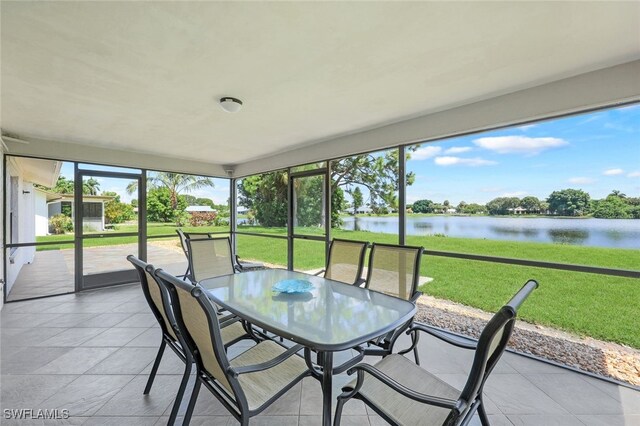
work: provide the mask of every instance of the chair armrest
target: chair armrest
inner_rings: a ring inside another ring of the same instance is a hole
[[[234,264],[234,268],[237,272],[241,272],[243,269],[242,265],[241,265],[239,256],[237,254],[235,255],[234,256],[235,260]]]
[[[411,297],[409,300],[411,302],[415,304],[419,297],[423,295],[423,293],[419,291],[416,291]]]
[[[221,328],[223,328],[228,326],[236,322],[241,321],[241,319],[233,314],[229,313],[228,315],[219,317],[218,320]]]
[[[258,364],[249,365],[240,367],[228,367],[227,371],[234,377],[236,377],[241,374],[245,374],[254,372],[261,371],[271,368],[281,363],[304,348],[302,345],[296,345],[274,358],[268,361]]]
[[[420,323],[413,323],[409,328],[406,333],[409,334],[414,331],[417,330],[424,332],[455,346],[467,349],[471,349],[476,350],[477,342],[471,342],[466,339],[453,335],[444,332]]]
[[[362,363],[348,370],[347,373],[351,376],[354,372],[358,372],[357,381],[354,391],[354,395],[361,387],[364,379],[364,371],[402,395],[413,400],[423,403],[449,409],[459,408],[459,401],[420,393],[412,390],[401,384],[373,366],[368,364]]]

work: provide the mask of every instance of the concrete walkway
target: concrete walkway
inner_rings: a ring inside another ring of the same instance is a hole
[[[7,300],[12,301],[42,296],[70,293],[74,291],[74,270],[75,266],[74,249],[36,251],[33,262],[22,267],[19,274],[8,295]],[[88,275],[112,271],[132,269],[131,265],[126,259],[126,255],[139,253],[137,244],[125,244],[109,246],[90,247],[83,249],[83,266],[84,274]],[[158,242],[150,241],[147,246],[147,258],[152,262],[163,267],[170,272],[176,274],[183,274],[187,264],[185,256],[179,247],[179,240],[175,238],[176,248]]]

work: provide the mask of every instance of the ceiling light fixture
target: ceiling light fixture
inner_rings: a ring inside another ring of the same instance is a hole
[[[235,113],[241,110],[243,104],[241,100],[231,97],[222,97],[219,101],[221,108],[225,111],[231,113]]]

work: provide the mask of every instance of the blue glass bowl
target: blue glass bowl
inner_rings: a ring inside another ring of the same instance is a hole
[[[272,290],[278,292],[291,294],[308,292],[314,288],[313,284],[310,281],[298,279],[291,279],[287,280],[283,280],[276,283],[272,286]]]

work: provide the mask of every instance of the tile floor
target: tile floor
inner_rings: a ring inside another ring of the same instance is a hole
[[[165,424],[179,383],[183,365],[171,351],[167,350],[151,393],[144,397],[142,392],[161,337],[138,286],[129,285],[77,294],[6,304],[0,314],[0,373],[0,411],[13,408],[68,409],[71,417],[51,424],[96,425],[142,425]],[[640,425],[640,392],[596,379],[507,352],[486,386],[486,407],[493,425],[596,425],[621,426]],[[251,421],[251,425],[320,425],[321,394],[319,382],[307,377],[262,414]],[[449,347],[424,335],[420,342],[421,362],[444,380],[457,387],[463,386],[471,359],[466,350]],[[192,425],[229,425],[237,423],[208,392],[203,389],[196,405]],[[352,401],[345,406],[344,425],[383,425],[383,421],[358,401]],[[336,393],[348,378],[342,374],[334,380]],[[230,349],[232,355],[247,348],[247,341]],[[0,418],[2,424],[31,424]],[[472,424],[479,425],[477,417]]]

